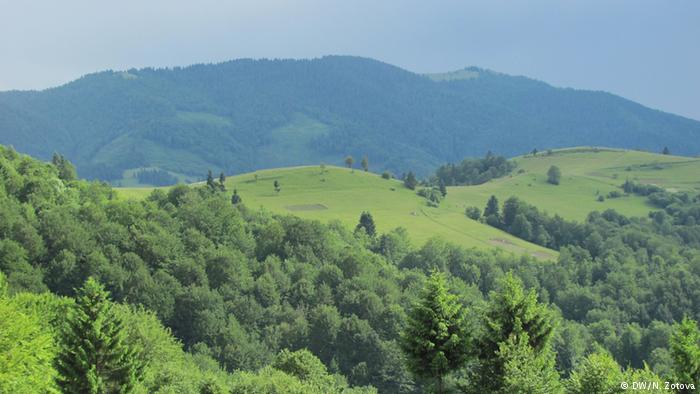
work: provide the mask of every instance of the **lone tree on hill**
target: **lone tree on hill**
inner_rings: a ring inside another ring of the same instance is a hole
[[[124,334],[122,322],[113,311],[109,295],[95,279],[89,278],[77,294],[76,303],[69,317],[66,329],[62,336],[62,348],[57,358],[56,366],[59,373],[57,383],[63,392],[76,393],[116,393],[131,392],[142,375],[142,366],[134,349],[127,346],[124,342]]]
[[[224,172],[221,172],[219,176],[219,189],[220,187],[221,191],[225,191],[226,190],[225,185],[226,178]]]
[[[409,171],[404,180],[404,186],[412,190],[415,190],[416,186],[417,186],[418,182],[413,172]]]
[[[207,178],[206,183],[209,189],[214,190],[217,188],[214,180],[213,175],[211,170],[208,170]]]
[[[231,198],[231,202],[233,205],[237,205],[241,203],[242,202],[242,198],[240,196],[237,191],[237,189],[233,189],[233,194]]]
[[[354,161],[353,157],[349,155],[344,159],[345,163],[348,168],[352,169],[352,168]]]
[[[669,155],[670,153],[669,147],[665,146],[662,151],[662,154],[665,155]]]
[[[424,288],[419,301],[409,312],[407,325],[401,336],[400,345],[406,357],[409,369],[417,378],[430,380],[436,393],[445,393],[444,381],[446,376],[463,366],[467,358],[469,350],[464,311],[456,296],[449,293],[443,274],[434,271],[428,280]]]
[[[548,178],[547,182],[554,185],[558,185],[560,184],[561,174],[561,170],[556,166],[552,165],[549,169],[547,173]]]
[[[356,230],[363,229],[369,237],[374,237],[376,234],[376,229],[374,221],[372,215],[368,212],[362,212],[358,225],[356,226]]]
[[[361,161],[361,166],[365,172],[367,172],[369,168],[369,165],[367,156],[364,156]]]
[[[440,178],[439,185],[439,190],[443,198],[446,197],[447,191],[446,186],[443,180],[441,179]]]
[[[281,190],[281,185],[278,180],[275,180],[273,184],[275,192],[279,194],[279,193]]]
[[[532,153],[532,156],[535,157],[537,156],[538,152],[537,148],[534,148],[531,153]]]

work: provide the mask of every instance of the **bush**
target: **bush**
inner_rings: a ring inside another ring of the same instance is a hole
[[[479,208],[472,206],[465,208],[465,215],[471,219],[475,220],[479,220],[481,216],[481,211]]]
[[[381,175],[382,178],[388,180],[392,178],[392,176],[390,172],[386,171],[384,171]]]

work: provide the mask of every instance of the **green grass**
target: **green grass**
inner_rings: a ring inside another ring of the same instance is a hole
[[[329,166],[323,175],[319,166],[294,167],[266,170],[227,178],[228,193],[236,187],[246,206],[255,209],[261,207],[270,211],[324,221],[339,220],[350,228],[355,226],[362,211],[371,211],[380,233],[400,226],[406,228],[415,243],[419,245],[436,235],[466,247],[499,248],[519,254],[525,253],[545,259],[557,256],[555,252],[521,240],[501,231],[467,218],[464,214],[465,207],[476,206],[482,209],[490,196],[495,195],[502,201],[511,196],[515,196],[552,214],[558,214],[567,219],[582,221],[590,211],[612,209],[630,216],[645,216],[654,208],[646,203],[645,197],[631,196],[597,202],[598,195],[606,196],[610,191],[622,191],[619,187],[627,178],[644,183],[653,183],[671,190],[698,192],[700,188],[700,159],[659,155],[645,152],[592,148],[571,148],[542,153],[537,156],[517,157],[518,168],[509,176],[475,186],[448,187],[448,195],[438,208],[428,207],[423,199],[404,187],[400,181],[383,179],[377,174]],[[125,198],[143,199],[151,192],[151,188],[118,188],[118,193]],[[546,183],[546,173],[551,165],[559,166],[563,174],[560,186],[556,186]],[[278,195],[272,187],[275,180],[281,183],[281,191]]]
[[[673,191],[684,191],[697,192],[700,188],[700,159],[655,154],[646,152],[595,148],[573,148],[553,151],[550,156],[543,152],[534,157],[515,157],[518,167],[511,176],[498,179],[476,186],[448,188],[447,204],[466,204],[482,208],[491,194],[502,200],[511,196],[515,196],[552,214],[558,214],[564,218],[583,221],[589,212],[612,209],[629,216],[646,216],[654,207],[648,204],[645,197],[631,195],[613,199],[606,198],[603,202],[596,201],[599,195],[605,196],[612,191],[621,191],[619,186],[627,179],[643,183],[651,183]],[[546,172],[552,164],[558,166],[562,172],[561,184],[557,186],[546,183]]]

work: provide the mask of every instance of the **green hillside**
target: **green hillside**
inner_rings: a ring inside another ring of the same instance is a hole
[[[581,221],[592,211],[615,210],[628,216],[644,217],[654,208],[641,196],[630,195],[598,201],[598,196],[621,190],[620,185],[627,179],[642,183],[656,184],[669,190],[687,191],[700,190],[700,159],[604,148],[571,148],[514,158],[518,165],[512,175],[490,181],[481,185],[448,187],[448,194],[439,207],[429,207],[424,199],[404,187],[401,181],[383,179],[377,174],[330,166],[322,174],[320,166],[294,167],[259,171],[227,178],[226,186],[230,194],[235,187],[248,207],[324,221],[337,220],[350,227],[355,226],[362,211],[371,212],[381,233],[397,227],[405,227],[415,242],[421,244],[435,235],[464,246],[482,248],[499,248],[519,254],[524,253],[545,259],[556,256],[555,252],[521,240],[497,229],[467,218],[464,213],[466,207],[475,206],[482,209],[491,195],[495,195],[502,201],[513,195],[552,214],[557,214],[567,219]],[[143,199],[151,192],[151,188],[118,188],[118,193],[127,198]],[[557,186],[546,183],[546,172],[551,165],[557,165],[563,172],[561,184]],[[275,180],[281,184],[281,191],[276,193],[273,186]]]
[[[600,148],[572,148],[552,151],[550,155],[543,151],[535,157],[531,155],[514,158],[518,166],[511,176],[493,180],[481,185],[449,188],[447,204],[464,204],[483,207],[490,196],[494,195],[502,200],[514,195],[552,214],[558,214],[566,219],[583,220],[589,212],[613,209],[628,216],[646,216],[654,207],[648,204],[644,196],[627,195],[617,198],[607,198],[608,193],[615,191],[621,192],[620,185],[627,179],[641,183],[654,184],[670,191],[700,191],[700,159],[656,154],[646,152]],[[553,164],[562,170],[562,184],[555,186],[547,183],[547,171]],[[601,194],[606,199],[602,202],[596,200]]]
[[[556,258],[556,252],[521,240],[497,229],[467,218],[464,214],[464,207],[457,202],[436,208],[428,207],[425,200],[403,186],[402,182],[394,179],[389,180],[383,179],[377,174],[326,165],[323,175],[319,165],[266,170],[230,177],[226,183],[229,193],[236,188],[245,205],[251,208],[261,207],[274,213],[291,214],[304,218],[324,221],[337,220],[350,227],[355,227],[362,211],[368,211],[373,215],[379,232],[387,232],[397,227],[403,227],[407,229],[411,238],[418,244],[422,244],[432,237],[437,236],[466,247],[489,248],[499,248],[519,254],[526,253],[544,259]],[[146,188],[122,188],[117,190],[123,197],[144,199],[152,189]],[[282,187],[278,195],[274,190],[273,183],[276,179]]]
[[[265,168],[326,163],[340,165],[345,155],[368,156],[375,171],[389,170],[397,174],[412,171],[424,177],[442,163],[460,160],[466,156],[480,156],[491,150],[500,155],[512,156],[530,150],[591,144],[658,151],[667,145],[673,153],[700,154],[700,122],[651,109],[612,94],[552,87],[546,83],[472,67],[451,73],[422,75],[371,59],[339,56],[308,60],[242,60],[172,69],[143,69],[120,72],[109,71],[91,74],[62,86],[42,91],[0,92],[0,142],[47,161],[56,150],[75,163],[82,178],[104,180],[120,186],[135,185],[135,170],[154,167],[182,180],[200,177],[208,169],[230,173],[243,173]]]

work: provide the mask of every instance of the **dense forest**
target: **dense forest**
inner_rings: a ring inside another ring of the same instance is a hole
[[[310,60],[242,60],[172,69],[134,69],[122,72],[108,71],[92,74],[62,86],[42,91],[0,92],[0,144],[13,145],[20,151],[47,160],[57,150],[77,165],[80,177],[110,181],[121,179],[125,169],[155,168],[190,177],[203,175],[209,168],[231,174],[266,168],[324,162],[340,166],[345,155],[371,158],[374,171],[388,170],[396,174],[412,169],[419,177],[427,177],[438,165],[480,155],[498,145],[498,155],[511,156],[533,148],[591,145],[657,150],[663,145],[679,155],[700,153],[700,122],[656,111],[608,93],[556,88],[539,81],[473,68],[449,76],[421,75],[370,59],[334,56]]]
[[[216,180],[199,187],[176,186],[165,192],[157,189],[143,202],[119,200],[108,184],[77,180],[71,163],[58,155],[50,165],[0,146],[0,356],[0,364],[17,367],[0,370],[0,392],[101,390],[105,391],[234,393],[327,392],[616,392],[622,380],[658,380],[697,385],[700,372],[700,272],[699,225],[689,219],[698,213],[698,199],[680,197],[651,218],[627,218],[612,211],[592,215],[582,224],[555,219],[541,219],[553,246],[561,252],[557,262],[544,262],[499,251],[465,249],[436,238],[423,245],[412,245],[403,228],[376,235],[367,211],[356,229],[252,210],[217,186]],[[539,226],[527,205],[511,202],[503,209],[497,201],[486,214],[511,225],[524,216],[533,228]],[[103,361],[91,367],[93,351]]]
[[[439,167],[431,179],[432,183],[438,185],[452,186],[475,185],[481,184],[493,179],[507,175],[516,168],[517,164],[509,160],[502,156],[496,156],[489,151],[483,159],[468,158],[463,160],[458,164],[446,164]]]

